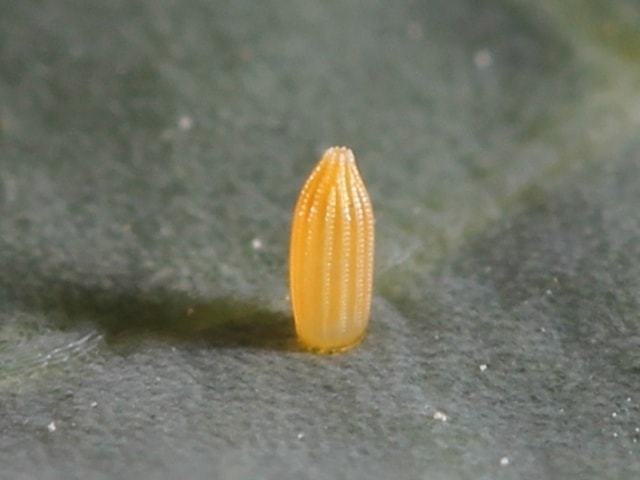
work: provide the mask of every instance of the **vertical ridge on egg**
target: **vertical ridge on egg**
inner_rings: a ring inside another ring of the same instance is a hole
[[[345,147],[334,147],[327,150],[303,186],[294,210],[289,264],[291,297],[297,334],[305,346],[318,351],[327,352],[345,349],[359,341],[362,337],[367,326],[370,310],[372,283],[374,243],[374,224],[373,211],[368,194],[358,171],[354,156],[351,150]]]

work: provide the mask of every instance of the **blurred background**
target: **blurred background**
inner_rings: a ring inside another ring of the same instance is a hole
[[[640,8],[636,0],[460,0],[346,1],[0,0],[0,479],[212,478],[235,479],[631,479],[640,476]],[[353,147],[378,217],[375,292],[369,335],[359,347],[343,355],[317,356],[301,351],[295,341],[287,292],[286,267],[290,214],[300,186],[324,149],[335,144]]]

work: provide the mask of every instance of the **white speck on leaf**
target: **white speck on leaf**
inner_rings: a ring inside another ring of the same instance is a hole
[[[502,457],[500,460],[500,465],[503,466],[508,466],[510,463],[510,461],[508,457]]]
[[[491,53],[488,49],[481,49],[476,52],[473,59],[474,63],[476,67],[482,69],[490,67],[493,63],[493,57]]]
[[[179,118],[178,123],[179,128],[183,131],[187,131],[191,129],[193,125],[193,120],[190,116],[184,115]]]
[[[302,439],[303,439],[305,435],[304,434],[303,432],[299,432],[297,435],[297,439],[301,440]]]
[[[253,249],[256,250],[261,250],[263,247],[263,243],[261,239],[259,238],[254,238],[251,243]]]
[[[489,367],[485,364],[481,364],[480,366],[479,364],[479,368],[481,372],[487,371],[485,370]]]
[[[436,420],[442,421],[443,422],[447,422],[448,418],[448,416],[444,413],[440,411],[436,411],[433,415],[433,419]]]
[[[53,421],[51,421],[47,426],[48,431],[51,433],[55,432],[57,428],[55,422]]]

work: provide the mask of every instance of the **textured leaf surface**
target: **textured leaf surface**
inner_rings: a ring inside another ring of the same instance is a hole
[[[0,479],[239,478],[622,479],[640,476],[640,143],[640,7],[633,0],[523,0],[325,1],[0,1]],[[365,342],[345,355],[319,357],[297,349],[287,296],[286,267],[290,216],[301,183],[323,150],[334,143],[353,146],[376,211],[376,270],[371,322]]]

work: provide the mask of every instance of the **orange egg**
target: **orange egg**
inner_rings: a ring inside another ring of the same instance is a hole
[[[372,292],[374,245],[374,220],[371,202],[356,165],[353,152],[347,147],[332,147],[326,151],[303,187],[294,210],[289,261],[291,298],[298,337],[309,349],[321,352],[331,352],[345,349],[358,343],[364,335],[369,319]]]

